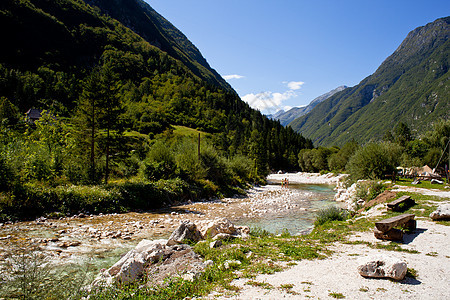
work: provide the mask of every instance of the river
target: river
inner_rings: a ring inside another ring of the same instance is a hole
[[[216,218],[225,217],[236,224],[260,228],[276,234],[280,233],[286,229],[292,234],[297,234],[311,227],[314,221],[314,214],[319,209],[333,204],[334,186],[328,185],[298,184],[283,188],[278,184],[270,184],[263,187],[252,188],[245,197],[226,198],[213,201],[189,203],[163,210],[143,213],[132,212],[124,214],[116,214],[83,216],[63,218],[57,220],[41,218],[35,221],[0,225],[0,261],[4,261],[18,249],[37,247],[47,255],[53,263],[60,265],[70,265],[83,266],[83,272],[98,273],[99,269],[109,267],[122,255],[132,248],[142,239],[152,239],[167,238],[182,220],[189,219],[195,223],[207,222]]]

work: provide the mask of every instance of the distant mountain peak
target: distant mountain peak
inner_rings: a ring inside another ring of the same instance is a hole
[[[312,100],[309,104],[304,106],[294,107],[287,111],[281,110],[271,115],[267,116],[272,119],[279,120],[284,127],[297,118],[307,113],[313,109],[317,104],[325,100],[336,93],[341,91],[347,88],[348,86],[342,85]]]
[[[289,124],[293,129],[314,140],[317,145],[341,145],[353,139],[360,142],[381,139],[385,132],[392,129],[400,122],[406,123],[414,131],[419,134],[428,130],[433,123],[440,119],[450,119],[450,101],[448,88],[450,84],[449,74],[450,62],[448,58],[450,54],[450,17],[445,17],[415,29],[411,31],[400,45],[378,68],[373,74],[362,80],[359,84],[331,97],[320,103],[308,114],[298,118]]]

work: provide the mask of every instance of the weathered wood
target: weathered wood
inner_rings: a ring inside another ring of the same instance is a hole
[[[417,227],[417,221],[413,219],[412,219],[408,221],[404,226],[410,230],[415,230]]]
[[[414,214],[404,214],[402,215],[401,215],[382,220],[375,223],[376,228],[382,232],[386,232],[393,228],[394,227],[404,225],[408,223],[408,221],[413,220],[415,216]]]
[[[403,196],[389,203],[387,203],[387,206],[390,207],[397,205],[405,201],[407,201],[411,199],[411,197],[406,195],[404,196]]]
[[[403,240],[403,231],[398,229],[393,228],[389,230],[386,232],[379,231],[379,230],[375,228],[374,231],[374,235],[377,239],[390,240],[399,241]]]
[[[415,204],[414,200],[409,196],[407,196],[405,195],[387,204],[388,209],[390,209],[394,211],[399,211],[400,209],[400,204],[403,203],[404,203],[409,206],[410,204],[411,206]]]

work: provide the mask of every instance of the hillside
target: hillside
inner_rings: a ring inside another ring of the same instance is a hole
[[[279,120],[284,127],[294,120],[306,114],[312,110],[316,105],[322,102],[330,97],[336,93],[344,90],[348,86],[339,86],[339,87],[313,99],[307,106],[299,107],[295,107],[287,111],[281,111],[276,113],[272,115],[268,115],[268,117],[275,120]]]
[[[382,63],[375,73],[362,80],[358,85],[347,89],[318,104],[310,113],[299,118],[289,124],[293,129],[312,139],[316,145],[341,145],[353,139],[360,142],[380,139],[387,130],[391,130],[400,122],[407,124],[416,135],[425,132],[437,119],[448,119],[450,110],[449,83],[449,63],[450,43],[448,39],[450,31],[450,17],[445,17],[411,31],[395,52]]]
[[[290,129],[285,129],[277,122],[269,120],[259,112],[252,109],[238,97],[237,93],[211,68],[196,47],[179,31],[142,1],[135,0],[95,1],[67,0],[1,0],[0,5],[0,27],[6,28],[0,52],[0,108],[18,111],[20,115],[11,116],[9,121],[22,119],[25,112],[32,107],[50,110],[72,122],[78,120],[82,101],[90,100],[90,94],[111,95],[109,101],[102,104],[105,111],[117,110],[116,123],[107,126],[119,126],[120,132],[128,132],[128,136],[151,139],[179,125],[214,134],[211,138],[215,147],[228,156],[239,155],[251,156],[263,165],[258,172],[266,172],[267,168],[284,169],[295,168],[298,150],[312,143]],[[95,82],[97,77],[103,77],[108,82]],[[85,3],[98,4],[100,8]],[[113,103],[117,107],[107,107]],[[100,83],[104,86],[94,87]]]
[[[213,69],[209,65],[196,46],[191,43],[185,35],[162,16],[155,11],[150,5],[141,0],[83,0],[87,3],[100,8],[102,12],[116,19],[139,35],[152,45],[157,47],[176,59],[181,61],[185,65],[196,75],[209,83],[217,85],[228,90],[232,90],[231,86]]]

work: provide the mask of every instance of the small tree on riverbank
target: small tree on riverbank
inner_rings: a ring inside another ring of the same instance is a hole
[[[383,175],[389,174],[390,175],[396,171],[396,167],[398,166],[401,155],[401,147],[396,144],[383,142],[385,143],[370,143],[356,151],[354,155],[350,159],[345,169],[350,173],[352,178],[356,180],[359,179],[379,179],[383,177]]]

